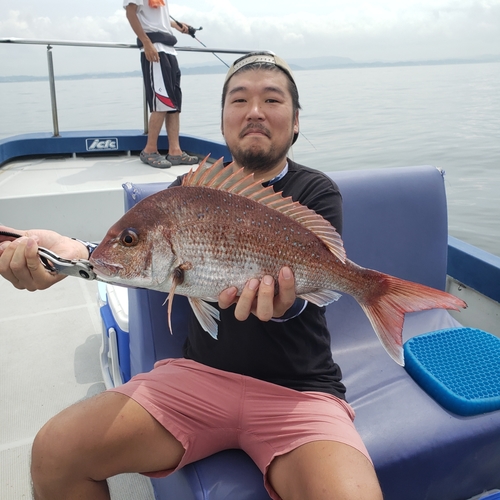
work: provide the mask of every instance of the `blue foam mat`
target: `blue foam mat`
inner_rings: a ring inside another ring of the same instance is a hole
[[[404,344],[405,368],[412,378],[432,397],[447,410],[462,416],[471,416],[500,409],[500,338],[482,330],[462,327],[435,331],[411,338]]]

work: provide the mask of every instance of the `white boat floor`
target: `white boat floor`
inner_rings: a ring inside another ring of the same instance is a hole
[[[179,175],[191,168],[184,165],[176,166],[166,169],[158,169],[145,164],[136,156],[123,154],[119,156],[82,156],[23,159],[11,162],[0,169],[0,198],[11,198],[21,196],[57,195],[63,193],[72,193],[113,189],[121,190],[124,182],[142,183],[173,181]]]
[[[49,289],[33,293],[17,290],[5,280],[0,280],[0,499],[6,500],[32,499],[29,471],[31,445],[37,432],[48,419],[70,405],[105,390],[100,368],[99,355],[101,340],[100,318],[97,305],[97,283],[68,278]],[[154,500],[150,480],[134,473],[113,477],[109,482],[113,500]]]
[[[21,229],[36,228],[45,228],[54,230],[67,235],[90,241],[100,241],[110,226],[123,215],[123,184],[128,182],[135,183],[171,182],[192,167],[183,165],[173,166],[168,169],[158,169],[145,164],[138,157],[124,154],[119,156],[85,156],[21,159],[7,164],[0,168],[0,223],[12,227]]]

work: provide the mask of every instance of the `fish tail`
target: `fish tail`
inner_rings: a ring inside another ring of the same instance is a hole
[[[446,292],[374,271],[370,271],[377,276],[374,281],[377,285],[377,290],[366,297],[357,299],[360,305],[369,319],[379,339],[390,356],[399,364],[404,366],[403,343],[402,333],[405,313],[439,308],[457,310],[468,307],[466,303],[460,299]]]

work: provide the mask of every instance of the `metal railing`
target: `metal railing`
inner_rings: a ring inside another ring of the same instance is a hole
[[[47,59],[53,126],[53,133],[54,137],[59,137],[59,130],[57,100],[52,52],[52,46],[59,46],[91,47],[102,48],[138,49],[137,45],[125,43],[105,42],[68,41],[56,40],[42,40],[15,38],[0,38],[0,43],[22,44],[35,45],[47,45]],[[251,50],[246,50],[224,49],[201,47],[189,47],[175,46],[176,51],[184,52],[207,53],[244,54],[251,52]],[[145,93],[144,91],[143,103],[144,113],[144,134],[148,133],[148,121],[149,116]]]

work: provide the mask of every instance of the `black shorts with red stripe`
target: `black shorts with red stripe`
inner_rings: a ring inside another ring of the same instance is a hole
[[[182,103],[182,94],[180,84],[181,74],[176,56],[174,55],[159,51],[159,62],[150,63],[146,58],[144,52],[141,53],[141,63],[145,87],[147,101],[151,112],[180,112]]]

